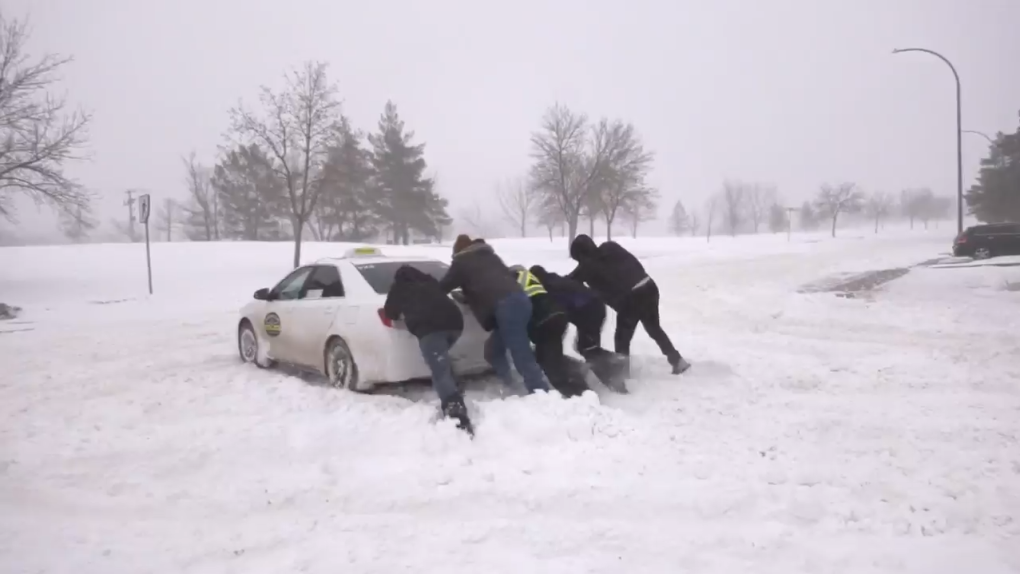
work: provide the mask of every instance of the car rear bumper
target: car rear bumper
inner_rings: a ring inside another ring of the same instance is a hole
[[[382,331],[373,333],[371,337],[360,337],[356,340],[348,342],[358,368],[359,386],[367,388],[375,384],[399,382],[414,379],[431,379],[431,372],[421,354],[417,339],[405,330],[398,328],[387,328]],[[465,330],[451,351],[454,358],[454,370],[456,374],[471,374],[484,371],[489,368],[483,357],[484,332],[472,325]]]

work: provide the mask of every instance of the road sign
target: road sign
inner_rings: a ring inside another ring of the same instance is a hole
[[[149,220],[150,210],[150,194],[144,194],[139,197],[139,219],[142,224],[147,224]]]

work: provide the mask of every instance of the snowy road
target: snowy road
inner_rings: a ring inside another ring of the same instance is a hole
[[[390,572],[499,573],[848,572],[1020,573],[1020,293],[1004,287],[1020,280],[1018,267],[920,268],[855,299],[796,292],[802,285],[841,273],[904,267],[938,256],[949,243],[945,236],[909,234],[879,239],[849,234],[844,239],[755,237],[631,242],[664,293],[664,325],[696,367],[684,378],[670,377],[651,340],[640,330],[634,343],[639,378],[630,396],[493,398],[484,389],[474,396],[479,430],[474,442],[445,422],[433,424],[434,406],[393,396],[362,396],[309,385],[291,376],[238,365],[233,330],[239,304],[286,269],[288,245],[153,245],[155,297],[147,297],[135,245],[0,249],[0,300],[25,308],[17,322],[3,322],[0,343],[0,572],[195,573]],[[560,242],[493,242],[509,263],[542,263],[555,270],[569,267]],[[311,244],[308,259],[338,248]]]

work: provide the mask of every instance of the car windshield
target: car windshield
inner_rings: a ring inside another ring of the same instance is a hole
[[[438,280],[444,276],[448,268],[447,264],[437,261],[390,261],[358,264],[354,265],[373,289],[380,294],[388,294],[393,282],[396,271],[403,265],[408,265],[430,275]]]

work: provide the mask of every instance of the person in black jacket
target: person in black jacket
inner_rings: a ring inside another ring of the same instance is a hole
[[[661,326],[659,316],[659,290],[636,257],[616,242],[607,241],[597,246],[590,236],[582,234],[576,237],[570,246],[570,255],[579,264],[567,277],[586,283],[618,313],[614,340],[616,352],[629,357],[630,344],[639,321],[659,347],[671,366],[673,374],[681,374],[691,366],[675,348]]]
[[[403,320],[408,331],[418,339],[421,353],[432,374],[433,387],[439,397],[443,415],[457,420],[459,428],[473,434],[465,403],[454,378],[449,355],[450,350],[459,338],[464,328],[463,316],[460,309],[440,287],[439,282],[430,275],[410,265],[403,265],[395,273],[394,280],[385,302],[383,312],[391,320]]]
[[[583,371],[577,368],[574,361],[565,356],[563,348],[563,340],[569,323],[567,313],[561,308],[536,276],[522,266],[514,265],[509,268],[515,278],[532,302],[532,311],[528,326],[528,335],[535,348],[535,356],[549,381],[551,386],[567,398],[580,395],[589,388]]]
[[[568,321],[575,326],[577,334],[575,342],[575,348],[589,366],[597,378],[612,391],[626,392],[625,384],[619,375],[624,362],[624,357],[609,351],[601,346],[601,334],[606,315],[606,305],[595,292],[576,280],[548,271],[543,266],[535,265],[530,268],[530,272],[539,280],[558,305],[565,310]]]
[[[549,387],[537,362],[528,337],[527,327],[532,311],[532,303],[500,257],[481,239],[473,240],[465,235],[461,235],[455,240],[451,265],[439,283],[444,294],[460,288],[467,303],[481,326],[488,331],[493,331],[490,342],[491,355],[486,355],[498,375],[507,385],[512,385],[510,366],[505,358],[508,349],[515,368],[520,373],[529,392],[541,390],[548,391]]]

